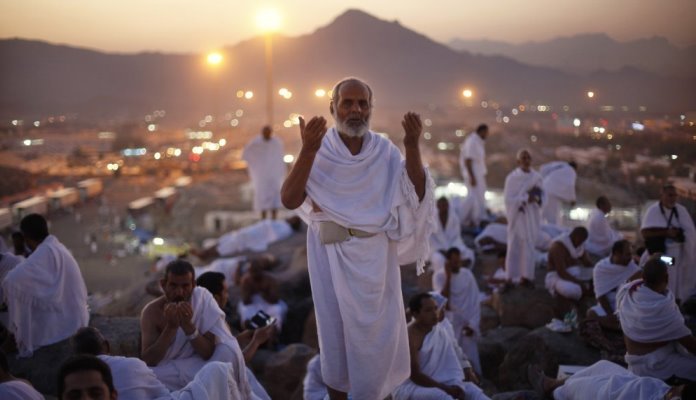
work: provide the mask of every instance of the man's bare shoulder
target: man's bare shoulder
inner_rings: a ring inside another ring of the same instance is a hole
[[[161,317],[166,300],[165,296],[161,296],[147,303],[142,311],[141,316],[141,321],[146,318],[150,319],[153,318]]]
[[[412,322],[407,326],[409,341],[410,346],[418,351],[421,347],[426,333],[420,329]]]
[[[570,254],[564,245],[559,241],[554,241],[549,248],[548,252],[549,256],[560,256],[562,257],[567,255],[569,256]]]

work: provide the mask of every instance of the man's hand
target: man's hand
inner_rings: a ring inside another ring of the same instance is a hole
[[[441,389],[451,396],[456,399],[461,400],[465,400],[465,394],[463,390],[458,386],[454,385],[446,385]]]
[[[174,329],[180,327],[180,320],[179,315],[178,308],[176,303],[167,303],[164,307],[164,317],[166,325],[170,328]]]
[[[311,154],[316,154],[320,148],[322,140],[327,130],[327,121],[322,117],[313,117],[306,125],[303,117],[299,117],[300,129],[302,144],[302,150]]]
[[[264,327],[254,330],[252,340],[256,342],[261,345],[267,342],[275,333],[276,328],[275,322]]]
[[[405,132],[404,139],[404,146],[408,147],[411,146],[418,146],[420,136],[422,133],[423,128],[421,119],[419,115],[413,112],[407,112],[404,116],[402,122],[402,126]]]
[[[181,327],[186,335],[190,335],[195,332],[196,328],[192,321],[193,315],[193,311],[190,303],[186,302],[181,302],[177,304],[177,309],[179,316]]]
[[[480,385],[480,381],[479,378],[473,369],[474,368],[465,368],[464,371],[465,381],[471,382],[472,383],[476,385]]]

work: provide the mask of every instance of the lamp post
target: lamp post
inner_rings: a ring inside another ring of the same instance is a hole
[[[266,102],[267,124],[272,127],[274,120],[274,111],[273,100],[274,96],[273,81],[273,45],[272,41],[274,33],[280,28],[281,20],[280,14],[275,9],[265,9],[257,14],[256,21],[257,25],[261,31],[265,33],[265,64],[266,86]]]

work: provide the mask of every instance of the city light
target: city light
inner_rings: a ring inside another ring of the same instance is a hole
[[[161,154],[160,152],[156,152],[154,155],[154,159],[158,160],[161,159]]]
[[[286,163],[292,163],[294,160],[294,156],[291,154],[286,154],[285,156],[284,154],[283,161]]]
[[[595,94],[594,91],[588,91],[587,93],[587,97],[590,98],[594,98]]]
[[[317,89],[315,92],[315,96],[321,98],[326,96],[326,91],[323,89]]]
[[[463,90],[462,95],[466,98],[470,98],[474,95],[473,94],[472,90],[468,88]]]
[[[280,15],[277,10],[270,8],[259,11],[256,17],[256,24],[259,29],[264,32],[272,32],[276,31],[280,28],[282,20]]]
[[[575,118],[573,121],[573,126],[577,128],[578,126],[579,128],[581,124],[581,120],[579,118]]]
[[[209,65],[216,66],[222,63],[223,59],[223,55],[221,53],[217,52],[212,52],[207,55],[207,62]]]
[[[254,96],[254,92],[249,90],[244,93],[244,98],[247,99],[252,99]]]

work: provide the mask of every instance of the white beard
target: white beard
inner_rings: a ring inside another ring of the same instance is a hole
[[[344,121],[340,121],[334,113],[333,117],[335,122],[336,128],[339,132],[347,135],[350,137],[362,137],[369,131],[370,127],[369,123],[370,121],[369,117],[365,122],[358,126],[353,126],[349,124]]]

